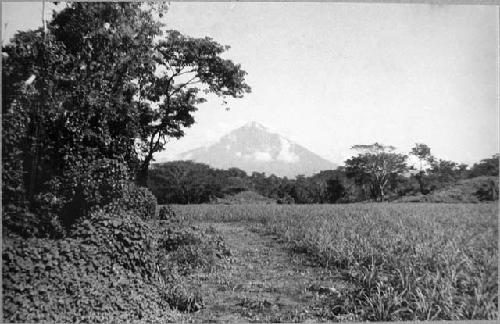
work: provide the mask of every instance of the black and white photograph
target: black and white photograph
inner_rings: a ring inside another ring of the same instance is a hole
[[[2,265],[2,323],[291,323],[451,321],[498,322],[500,108],[499,103],[499,4],[494,1],[330,1],[113,2],[1,2],[2,61],[2,144]]]

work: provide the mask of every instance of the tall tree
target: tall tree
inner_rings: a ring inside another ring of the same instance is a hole
[[[498,176],[499,174],[499,164],[500,154],[496,154],[491,157],[492,158],[487,158],[482,160],[478,163],[476,163],[472,166],[470,174],[471,177],[484,176]]]
[[[163,149],[169,137],[182,137],[184,128],[194,123],[193,113],[199,104],[205,100],[198,92],[204,90],[220,96],[240,97],[251,89],[244,82],[245,72],[237,65],[219,56],[228,49],[209,39],[192,39],[174,31],[164,32],[163,25],[153,18],[154,11],[160,14],[165,10],[161,5],[147,5],[140,3],[86,3],[74,2],[67,4],[66,8],[55,14],[45,33],[42,29],[18,33],[10,43],[3,48],[3,112],[23,121],[21,136],[12,136],[17,143],[6,147],[22,147],[22,151],[23,167],[27,178],[36,180],[30,196],[44,189],[42,185],[55,176],[60,177],[68,170],[74,170],[82,163],[104,158],[120,160],[138,173],[137,180],[144,185],[147,179],[147,169],[154,153]],[[19,134],[9,125],[4,123],[4,134]],[[24,188],[33,187],[25,180]]]
[[[395,178],[399,174],[407,170],[406,160],[408,156],[394,152],[395,147],[382,145],[378,143],[368,145],[358,145],[351,147],[361,152],[358,155],[349,159],[345,162],[347,175],[357,181],[361,185],[369,182],[371,187],[372,195],[380,201],[385,200],[385,189],[390,180]]]
[[[161,34],[160,25],[152,19],[152,9],[143,8],[140,3],[75,3],[67,3],[66,8],[55,14],[46,29],[17,33],[11,42],[2,48],[5,73],[3,70],[3,112],[14,117],[26,115],[22,143],[24,161],[23,166],[26,175],[25,186],[28,192],[28,198],[43,190],[43,185],[52,178],[63,176],[64,172],[77,168],[82,163],[104,158],[110,158],[130,162],[135,158],[134,138],[138,136],[137,120],[141,113],[139,105],[134,102],[134,94],[139,90],[132,81],[145,72],[144,64],[153,63],[150,57],[154,43],[152,38]],[[6,135],[10,130],[10,125],[4,125]]]
[[[431,151],[430,147],[425,144],[420,143],[416,143],[414,147],[412,149],[410,153],[412,155],[413,155],[419,159],[420,165],[420,170],[422,173],[423,169],[423,163],[432,161],[432,158]]]
[[[154,58],[157,68],[157,73],[147,75],[138,81],[140,89],[140,100],[156,103],[156,107],[148,110],[148,114],[141,119],[141,131],[139,139],[139,144],[141,155],[141,163],[138,175],[138,182],[143,185],[147,184],[148,168],[155,152],[163,150],[165,144],[171,138],[178,138],[184,135],[183,127],[188,127],[194,123],[193,112],[197,110],[197,106],[207,100],[205,95],[211,93],[223,98],[230,97],[239,98],[250,91],[250,87],[245,83],[246,72],[242,70],[241,66],[220,56],[230,47],[221,45],[209,38],[194,38],[183,35],[177,31],[172,30],[166,32],[166,39],[160,41],[155,47]]]
[[[420,143],[416,143],[412,149],[410,154],[418,158],[420,165],[419,172],[417,178],[419,185],[420,191],[422,194],[426,194],[430,191],[425,187],[424,176],[425,178],[425,173],[423,169],[423,163],[427,162],[428,164],[432,163],[434,159],[432,155],[431,156],[431,151],[430,147],[425,144]]]

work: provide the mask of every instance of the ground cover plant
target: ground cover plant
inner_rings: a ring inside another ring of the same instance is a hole
[[[133,322],[171,322],[180,320],[180,312],[193,312],[203,307],[203,295],[185,285],[185,277],[196,272],[211,272],[223,258],[229,254],[220,236],[212,231],[187,225],[168,208],[160,208],[161,219],[142,219],[138,211],[99,211],[75,224],[67,237],[58,240],[43,238],[26,238],[13,234],[3,237],[2,264],[3,320],[10,322]]]
[[[327,299],[324,306],[330,310],[332,319],[349,315],[358,320],[431,320],[498,319],[498,206],[494,204],[407,204],[367,204],[288,206],[281,205],[213,206],[202,205],[174,206],[174,210],[194,220],[225,222],[261,222],[268,231],[278,234],[296,253],[307,252],[319,265],[339,272],[343,279],[352,284],[349,289],[343,290]]]

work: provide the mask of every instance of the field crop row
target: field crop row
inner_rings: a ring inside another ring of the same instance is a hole
[[[427,320],[498,319],[498,204],[352,204],[347,205],[209,205],[175,206],[176,211],[193,220],[200,221],[234,222],[255,221],[264,223],[267,229],[279,235],[286,240],[294,251],[307,253],[323,266],[339,272],[344,280],[352,283],[352,288],[329,300],[332,315],[352,315],[359,320]]]

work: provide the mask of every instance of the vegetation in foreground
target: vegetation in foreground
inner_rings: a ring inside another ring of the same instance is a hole
[[[87,322],[98,323],[121,322],[139,322],[160,323],[178,321],[181,317],[180,312],[194,312],[204,307],[202,294],[193,289],[189,289],[185,283],[187,276],[193,273],[210,273],[220,265],[228,251],[221,237],[212,231],[188,225],[167,208],[161,208],[159,218],[140,219],[135,211],[94,212],[90,218],[80,221],[73,227],[69,236],[58,240],[35,238],[26,239],[16,235],[4,236],[2,256],[3,319],[7,322]]]
[[[295,252],[305,252],[321,265],[335,271],[339,271],[343,279],[353,284],[352,288],[326,300],[324,306],[331,310],[332,319],[340,315],[350,315],[360,320],[443,320],[478,319],[498,319],[498,206],[494,204],[407,204],[370,204],[287,206],[283,205],[243,205],[223,206],[205,205],[173,206],[177,212],[194,220],[225,222],[262,222],[268,230],[281,236]]]
[[[153,154],[163,150],[168,139],[183,137],[185,128],[195,123],[193,114],[209,94],[224,98],[239,98],[250,91],[242,67],[221,56],[228,48],[208,38],[193,38],[169,29],[156,18],[163,15],[168,7],[162,3],[65,2],[43,28],[18,32],[2,49],[2,278],[3,320],[10,322],[162,322],[174,320],[176,311],[193,311],[200,308],[200,297],[187,291],[182,278],[196,269],[211,269],[223,246],[217,237],[198,229],[156,218],[157,200],[145,186]]]

